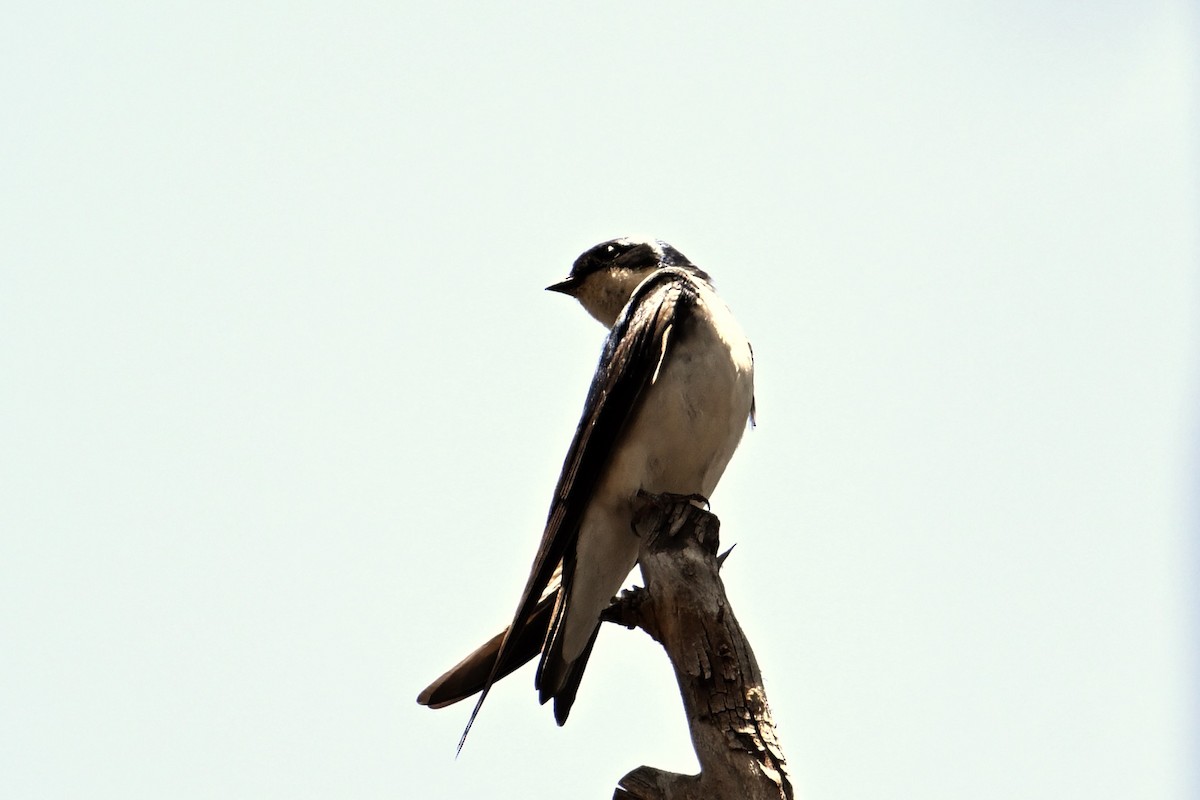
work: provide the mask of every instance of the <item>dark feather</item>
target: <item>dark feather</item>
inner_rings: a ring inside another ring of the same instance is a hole
[[[558,594],[556,588],[536,605],[533,612],[518,628],[503,662],[497,666],[501,643],[512,626],[497,634],[425,688],[417,698],[417,703],[434,708],[441,708],[463,700],[481,691],[494,672],[494,680],[502,679],[541,653]]]
[[[554,495],[544,533],[512,625],[499,641],[498,654],[458,746],[463,743],[492,685],[501,676],[500,667],[511,663],[518,644],[529,640],[521,622],[530,618],[559,563],[563,563],[563,600],[569,598],[573,568],[573,555],[581,523],[592,495],[620,437],[639,406],[640,398],[656,376],[659,365],[669,354],[672,329],[678,331],[696,305],[698,294],[693,275],[687,269],[665,268],[651,275],[636,289],[608,337]],[[556,613],[544,647],[537,682],[545,700],[555,697],[555,714],[560,723],[565,721],[578,688],[596,633],[583,653],[572,665],[557,665],[550,655],[563,614]]]

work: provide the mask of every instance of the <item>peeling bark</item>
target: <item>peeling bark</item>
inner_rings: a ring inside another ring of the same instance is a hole
[[[646,586],[626,593],[606,613],[606,619],[631,627],[640,627],[663,646],[671,660],[682,695],[693,743],[702,771],[690,777],[643,765],[622,778],[613,796],[617,800],[794,800],[794,793],[763,688],[761,674],[751,648],[730,607],[719,572],[717,553],[719,519],[681,497],[649,497],[636,525],[643,542],[639,561]]]

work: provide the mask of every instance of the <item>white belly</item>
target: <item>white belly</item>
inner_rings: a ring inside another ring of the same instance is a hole
[[[711,495],[733,454],[746,427],[753,399],[753,367],[749,344],[727,307],[710,291],[705,290],[694,319],[698,323],[680,335],[655,382],[647,389],[635,418],[626,429],[584,516],[577,544],[577,566],[563,632],[563,656],[569,661],[579,656],[590,637],[598,617],[636,564],[639,542],[631,529],[633,502],[638,492]]]

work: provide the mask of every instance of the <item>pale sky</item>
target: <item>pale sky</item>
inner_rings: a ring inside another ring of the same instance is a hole
[[[544,292],[589,245],[634,231],[664,238],[709,272],[755,343],[759,416],[712,501],[727,544],[739,544],[724,571],[730,599],[756,651],[795,783],[810,800],[1198,797],[1197,726],[1200,221],[1199,27],[1194,3],[1126,2],[992,2],[697,4],[39,3],[7,11],[0,35],[0,198],[0,796],[7,798],[607,798],[623,773],[643,764],[689,772],[696,766],[667,659],[642,632],[604,630],[567,726],[537,704],[529,668],[497,685],[458,760],[453,752],[470,707],[430,711],[413,702],[423,685],[502,626],[516,604],[604,334],[570,299]]]

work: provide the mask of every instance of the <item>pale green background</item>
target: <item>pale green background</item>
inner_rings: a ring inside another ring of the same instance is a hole
[[[606,798],[622,773],[642,763],[688,771],[694,763],[667,662],[643,634],[610,629],[602,635],[569,725],[557,730],[524,671],[498,686],[457,763],[453,751],[468,709],[429,712],[412,701],[423,684],[504,623],[516,602],[603,334],[570,300],[542,292],[590,244],[636,230],[666,238],[710,272],[756,344],[760,416],[713,501],[735,552],[725,570],[729,593],[757,651],[793,773],[808,799],[1186,798],[1196,792],[1195,549],[1198,316],[1197,12],[1194,3],[1125,2],[681,3],[18,3],[3,12],[0,255],[0,797],[27,798]]]

